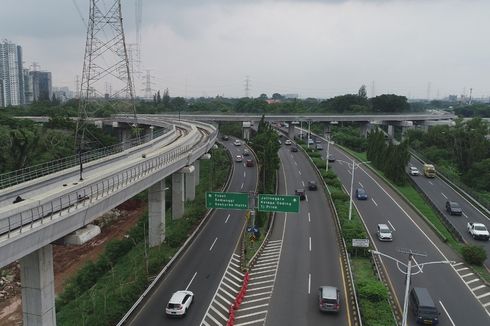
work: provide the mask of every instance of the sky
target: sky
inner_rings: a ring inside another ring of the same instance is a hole
[[[411,98],[443,98],[450,94],[468,96],[471,88],[473,97],[490,97],[490,43],[488,39],[490,28],[490,1],[486,0],[142,0],[141,53],[140,74],[135,75],[136,94],[143,96],[148,69],[152,91],[168,89],[171,96],[199,97],[210,96],[242,97],[246,95],[245,85],[248,78],[249,96],[256,97],[263,93],[298,94],[300,98],[314,97],[325,98],[357,92],[361,85],[366,85],[368,96],[384,94],[397,94]],[[5,39],[22,46],[24,65],[29,67],[35,61],[42,69],[53,73],[53,86],[67,86],[74,90],[76,76],[82,72],[89,4],[89,0],[0,0],[0,40]],[[135,11],[135,0],[122,0],[126,43],[136,44]],[[98,0],[110,3],[116,0]]]

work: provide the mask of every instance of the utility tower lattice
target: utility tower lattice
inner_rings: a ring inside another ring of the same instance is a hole
[[[134,117],[136,127],[136,112],[134,98],[134,84],[132,78],[123,26],[121,0],[90,0],[84,59],[80,88],[79,114],[76,129],[76,147],[81,156],[84,149],[84,139],[87,129],[86,119],[92,116],[104,106],[110,104],[119,113],[131,113]],[[106,93],[106,85],[111,85],[111,95]]]
[[[250,94],[250,77],[248,76],[246,76],[245,83],[245,97],[248,98]]]
[[[145,95],[144,95],[146,100],[151,100],[153,97],[154,89],[152,89],[151,85],[155,83],[152,82],[151,70],[146,70],[145,83],[144,82],[145,87],[143,90]]]
[[[83,102],[93,99],[92,95],[95,91],[95,97],[99,98],[103,96],[104,85],[108,83],[112,85],[112,98],[130,100],[134,112],[134,87],[130,69],[129,61],[122,20],[121,5],[121,0],[90,0],[89,15],[83,68],[80,92],[80,96]],[[82,118],[87,117],[86,107],[82,107]]]

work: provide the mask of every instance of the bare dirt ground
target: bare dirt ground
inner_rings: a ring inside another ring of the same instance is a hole
[[[82,267],[87,261],[96,259],[104,251],[106,243],[112,239],[120,239],[135,225],[146,209],[142,201],[129,200],[116,208],[116,214],[113,212],[102,218],[103,224],[110,220],[110,223],[101,227],[101,234],[81,246],[67,245],[53,245],[54,274],[55,282],[55,294],[60,293],[63,289],[64,283]],[[5,277],[0,278],[0,326],[22,325],[22,307],[21,298],[20,275],[18,263],[14,263],[2,269],[8,271]]]

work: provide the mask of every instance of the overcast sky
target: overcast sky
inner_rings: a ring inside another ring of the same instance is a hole
[[[294,93],[303,98],[310,97],[328,98],[337,95],[356,92],[363,83],[367,86],[368,94],[394,93],[412,98],[441,98],[451,94],[468,94],[471,87],[474,97],[490,96],[490,0],[167,0],[143,0],[142,28],[142,70],[151,70],[153,88],[162,90],[168,87],[171,96],[217,96],[240,97],[245,95],[245,78],[249,75],[251,96],[257,97],[262,93]],[[76,75],[81,75],[86,31],[81,15],[87,20],[89,0],[1,0],[0,21],[0,39],[6,39],[23,47],[25,65],[29,66],[35,61],[45,70],[53,72],[53,85],[74,88]],[[135,43],[135,0],[122,0],[127,43]],[[143,78],[136,81],[137,94],[143,95]]]

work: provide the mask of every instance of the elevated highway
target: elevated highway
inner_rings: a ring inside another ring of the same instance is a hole
[[[167,128],[169,132],[149,142],[110,156],[86,164],[83,180],[79,179],[78,167],[74,167],[22,183],[0,190],[0,267],[20,259],[23,289],[22,295],[30,305],[23,305],[24,325],[55,325],[52,255],[51,243],[88,224],[104,213],[144,190],[149,188],[150,222],[149,238],[151,244],[156,245],[165,239],[165,177],[172,176],[172,214],[175,219],[183,215],[184,200],[192,200],[199,160],[214,144],[218,131],[210,124],[183,120],[174,121],[160,117],[138,117],[137,124]],[[120,116],[114,119],[120,123],[134,123],[133,118]],[[23,201],[14,202],[18,195]]]

